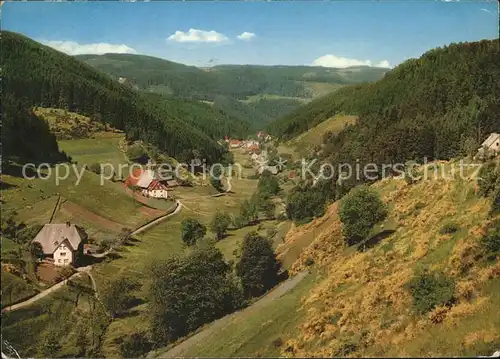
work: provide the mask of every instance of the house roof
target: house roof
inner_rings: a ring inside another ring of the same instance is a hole
[[[166,186],[161,183],[157,180],[153,180],[150,184],[148,188],[146,188],[150,191],[155,190],[166,190],[167,188]]]
[[[67,240],[73,251],[77,249],[80,244],[82,240],[79,232],[74,224],[45,224],[44,226],[32,241],[33,242],[37,242],[41,244],[44,254],[53,254],[56,249],[58,248],[61,243]]]
[[[179,185],[177,181],[175,179],[173,180],[167,180],[166,182],[168,187],[174,187]]]
[[[500,139],[500,134],[496,133],[493,133],[483,142],[482,147],[490,148],[496,141]]]
[[[132,172],[132,173],[125,181],[127,185],[140,186],[138,187],[144,188],[148,188],[148,187],[155,178],[155,174],[153,170],[147,169],[135,168]]]

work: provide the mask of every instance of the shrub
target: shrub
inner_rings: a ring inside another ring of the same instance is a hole
[[[211,223],[210,224],[210,230],[216,235],[217,239],[217,240],[221,240],[226,234],[228,228],[231,223],[231,219],[229,215],[225,213],[217,211],[214,215],[214,216]]]
[[[189,246],[194,245],[196,242],[204,237],[206,233],[206,226],[202,224],[197,220],[193,218],[188,218],[182,221],[181,228],[181,237],[184,242]]]
[[[386,218],[388,212],[385,204],[380,199],[377,193],[367,186],[363,185],[350,191],[340,203],[339,216],[342,223],[342,232],[348,245],[352,245],[358,243],[367,237],[370,231],[376,223]]]
[[[100,173],[101,175],[101,167],[99,163],[94,163],[90,165],[89,170],[94,173],[99,175]]]
[[[245,295],[248,297],[253,297],[261,295],[278,283],[278,273],[280,269],[280,264],[275,255],[271,242],[267,239],[261,236],[256,232],[251,232],[245,236],[242,246],[240,260],[236,266],[236,273],[241,279]]]
[[[417,182],[420,175],[419,171],[418,170],[418,164],[414,161],[410,161],[405,164],[405,166],[404,177],[406,182],[410,185],[415,183]]]
[[[452,234],[456,232],[460,229],[458,225],[454,222],[449,222],[445,224],[441,228],[439,232],[441,234]]]
[[[287,201],[286,213],[287,217],[297,222],[306,220],[308,221],[315,217],[319,217],[323,215],[325,211],[326,203],[325,197],[318,191],[311,187],[300,188],[302,187],[297,187],[289,194]]]
[[[490,214],[494,215],[495,214],[500,213],[500,185],[497,185],[496,189],[494,190],[493,195],[490,212]]]
[[[311,267],[314,263],[314,259],[310,257],[305,261],[305,265],[309,267],[310,265]]]
[[[121,315],[124,311],[128,309],[134,298],[134,296],[130,294],[139,287],[139,283],[125,277],[120,277],[107,283],[102,290],[101,298],[102,302],[106,308],[111,314],[114,317]]]
[[[152,349],[152,343],[148,339],[145,333],[139,332],[137,333],[133,333],[132,335],[124,337],[120,344],[120,350],[124,358],[136,358],[148,352]]]
[[[496,255],[500,254],[500,220],[496,220],[488,227],[486,235],[482,238],[481,242],[485,252],[491,255]]]
[[[454,303],[454,299],[455,283],[452,279],[439,272],[434,273],[425,273],[415,276],[409,283],[409,287],[413,300],[413,306],[416,312],[420,314],[423,314],[428,312],[439,306],[448,306]]]
[[[486,197],[493,193],[496,188],[500,186],[500,169],[497,163],[493,162],[490,162],[482,166],[478,174],[478,182],[479,192],[478,190],[479,195]]]
[[[216,247],[211,246],[206,248],[195,248],[183,256],[174,256],[165,261],[153,263],[151,270],[151,285],[149,306],[150,314],[150,325],[153,342],[159,345],[173,341],[195,330],[204,324],[210,322],[234,311],[243,305],[243,297],[242,292],[233,275],[231,266],[225,262],[223,254]]]

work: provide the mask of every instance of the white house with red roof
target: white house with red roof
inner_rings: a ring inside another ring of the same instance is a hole
[[[157,175],[153,170],[149,169],[143,169],[139,168],[135,169],[125,182],[127,186],[132,186],[139,187],[141,191],[142,195],[147,197],[160,198],[168,199],[168,188],[157,179]]]

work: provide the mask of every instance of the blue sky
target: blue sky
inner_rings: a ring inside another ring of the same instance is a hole
[[[215,64],[317,65],[342,67],[359,64],[393,66],[408,58],[417,57],[432,48],[455,42],[498,38],[498,6],[496,1],[485,2],[408,0],[379,2],[352,0],[348,1],[241,2],[237,1],[212,2],[208,1],[188,2],[6,2],[2,7],[2,29],[18,32],[71,54],[85,53],[124,52],[146,54],[191,65],[204,66]]]

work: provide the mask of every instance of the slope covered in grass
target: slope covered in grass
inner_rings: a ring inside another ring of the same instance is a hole
[[[307,131],[288,141],[287,145],[295,148],[299,152],[305,155],[310,154],[315,147],[321,146],[326,135],[335,135],[341,132],[346,126],[356,124],[357,116],[335,116],[320,123]]]
[[[403,180],[391,179],[378,182],[372,186],[389,206],[389,215],[386,220],[375,227],[364,246],[347,248],[342,237],[337,203],[332,204],[323,216],[306,225],[292,227],[277,252],[289,255],[294,251],[298,259],[291,270],[292,274],[308,270],[315,274],[306,278],[301,285],[261,310],[258,315],[250,310],[237,315],[226,327],[212,331],[184,353],[193,356],[236,355],[245,356],[326,357],[430,357],[491,355],[500,345],[500,321],[496,312],[500,287],[500,267],[498,262],[485,256],[481,242],[485,228],[493,218],[488,218],[489,201],[476,195],[474,180],[455,180],[432,179],[409,185]],[[412,279],[426,271],[430,273],[441,272],[455,283],[452,306],[438,306],[426,314],[419,314],[415,308],[409,285]],[[450,163],[438,164],[439,169],[450,175]],[[451,233],[443,228],[455,228]]]

